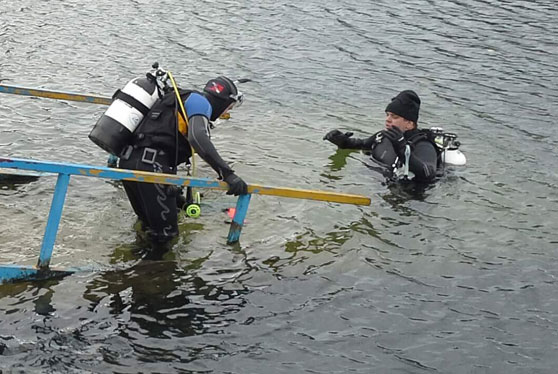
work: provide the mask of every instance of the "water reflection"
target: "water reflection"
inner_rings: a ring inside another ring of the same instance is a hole
[[[334,172],[342,169],[346,166],[347,162],[347,158],[349,157],[351,153],[360,152],[355,150],[345,149],[338,148],[334,154],[328,157],[332,162],[328,165],[329,170]],[[333,179],[335,179],[328,175],[321,175]]]
[[[39,179],[39,176],[26,175],[22,174],[2,174],[0,171],[0,189],[6,189],[15,190],[17,186],[21,184],[25,184],[33,182]]]
[[[387,185],[388,193],[382,195],[382,198],[391,205],[394,209],[403,208],[405,204],[410,200],[424,201],[428,196],[428,191],[434,188],[434,184],[430,184],[418,183],[410,181],[403,181],[396,183],[391,183]]]
[[[135,233],[135,238],[134,242],[128,243],[124,243],[116,247],[110,259],[110,264],[118,264],[124,262],[134,261],[140,259],[156,261],[164,259],[169,260],[175,260],[175,256],[173,250],[177,245],[186,246],[190,243],[192,234],[204,230],[204,224],[192,222],[187,216],[184,211],[179,211],[178,220],[179,235],[169,242],[162,245],[158,245],[149,240],[147,233],[143,230],[141,223],[138,218],[132,228]]]
[[[45,280],[47,281],[24,282],[8,283],[0,286],[0,299],[9,298],[16,299],[19,301],[10,305],[14,306],[14,310],[16,310],[18,305],[31,301],[34,307],[34,312],[39,315],[44,316],[52,315],[56,311],[52,301],[55,287],[59,284],[60,280]],[[10,309],[5,309],[4,313],[11,313]]]
[[[132,252],[137,242],[117,247],[111,258],[111,269],[98,273],[81,273],[61,279],[42,282],[22,282],[0,286],[1,311],[5,316],[0,323],[0,343],[0,352],[4,363],[26,362],[29,367],[62,370],[67,364],[85,368],[94,360],[105,368],[111,365],[136,367],[137,361],[154,364],[160,372],[164,362],[177,362],[186,363],[221,352],[220,348],[202,341],[198,343],[189,340],[185,347],[178,339],[208,334],[223,334],[227,326],[237,323],[235,315],[246,303],[245,299],[248,289],[235,279],[229,279],[230,271],[243,274],[250,269],[221,269],[207,274],[213,251],[202,257],[187,257],[176,248],[157,262],[134,256]],[[235,255],[247,256],[238,245],[231,249]],[[8,334],[8,327],[15,324],[20,327]]]
[[[239,295],[246,293],[246,289],[230,289],[225,285],[214,284],[205,280],[197,273],[210,256],[189,260],[187,264],[180,264],[176,261],[164,260],[160,261],[142,260],[127,269],[103,272],[88,283],[84,297],[90,302],[89,309],[93,311],[100,308],[107,309],[110,314],[121,317],[128,316],[125,329],[132,335],[137,331],[140,335],[157,338],[190,336],[207,333],[219,333],[220,329],[227,324],[227,315],[236,312],[245,302],[238,299]]]

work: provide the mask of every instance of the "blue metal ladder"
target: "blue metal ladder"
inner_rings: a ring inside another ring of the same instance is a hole
[[[71,175],[110,179],[162,184],[170,184],[189,187],[228,190],[228,185],[224,182],[210,179],[196,178],[149,172],[55,162],[50,162],[11,158],[0,158],[0,167],[12,169],[25,170],[42,175],[49,173],[58,174],[57,180],[39,256],[37,266],[6,265],[0,264],[0,283],[21,280],[31,280],[46,279],[73,273],[78,269],[56,269],[49,266],[60,222]],[[370,205],[370,199],[363,196],[320,191],[286,188],[268,187],[257,185],[248,185],[248,194],[239,196],[237,201],[236,208],[227,239],[228,244],[238,242],[249,205],[252,194],[257,194],[317,200],[360,205]]]

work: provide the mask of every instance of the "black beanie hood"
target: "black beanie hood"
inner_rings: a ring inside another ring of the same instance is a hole
[[[219,77],[209,80],[204,87],[203,93],[210,103],[212,107],[212,114],[210,120],[214,121],[227,109],[229,105],[235,101],[235,100],[231,98],[238,94],[238,89],[232,80],[224,76],[219,76]]]
[[[391,112],[416,123],[418,122],[419,112],[421,101],[417,94],[411,90],[404,90],[395,97],[392,100],[387,106],[385,110],[387,112]]]

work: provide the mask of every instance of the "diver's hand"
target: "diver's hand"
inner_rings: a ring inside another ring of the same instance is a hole
[[[231,172],[224,180],[229,186],[229,188],[227,192],[227,195],[233,195],[235,196],[247,194],[247,189],[248,187],[246,183],[239,177],[235,174]]]
[[[390,127],[389,129],[383,130],[383,134],[386,138],[390,140],[397,154],[400,155],[404,154],[406,143],[407,143],[403,132],[399,128],[395,127]]]
[[[347,143],[347,140],[354,134],[351,132],[347,132],[343,133],[336,129],[332,130],[326,134],[323,138],[323,140],[327,140],[341,148],[345,147]]]

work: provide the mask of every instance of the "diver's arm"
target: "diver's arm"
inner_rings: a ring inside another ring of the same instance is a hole
[[[188,114],[188,141],[201,158],[209,164],[217,173],[221,179],[225,179],[234,172],[220,156],[211,141],[209,135],[209,120],[212,110],[208,101],[202,96],[196,93],[192,93],[188,98],[185,103],[186,110]]]
[[[362,138],[353,138],[351,137],[346,139],[346,141],[343,147],[339,147],[342,148],[353,149],[368,150],[371,148],[375,141],[375,136],[370,136],[372,137]]]
[[[199,156],[204,160],[216,171],[221,179],[225,179],[229,175],[233,173],[233,171],[228,165],[220,156],[214,146],[209,137],[209,122],[207,117],[197,115],[199,116],[194,116],[189,119],[188,134],[188,140],[191,145]]]
[[[415,174],[415,180],[419,181],[428,182],[432,181],[436,177],[437,161],[437,154],[433,145],[427,141],[418,141],[415,145],[411,153],[409,164],[409,170]]]
[[[370,149],[373,144],[375,140],[375,135],[367,138],[352,138],[353,132],[347,132],[343,133],[337,129],[329,132],[325,135],[323,139],[329,141],[337,146],[342,149]]]

